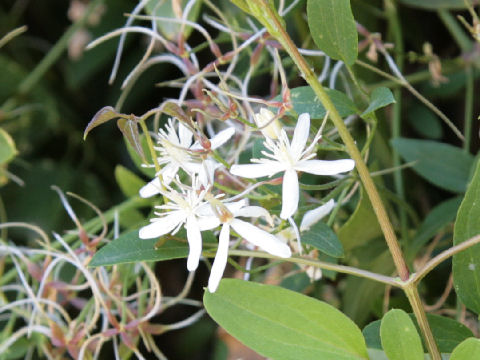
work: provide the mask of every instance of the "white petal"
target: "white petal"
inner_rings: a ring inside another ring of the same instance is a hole
[[[325,216],[331,212],[335,205],[335,201],[332,199],[326,203],[316,208],[306,212],[302,220],[300,227],[300,231],[305,231],[309,229],[312,225],[316,223],[320,220]]]
[[[275,236],[251,224],[246,222],[239,219],[233,219],[230,223],[231,226],[238,234],[251,243],[261,248],[271,254],[277,256],[285,258],[291,256],[291,251],[289,247]]]
[[[242,199],[238,201],[224,203],[224,204],[231,213],[235,216],[236,213],[243,207],[248,205],[248,199]]]
[[[179,123],[179,138],[181,147],[188,148],[189,148],[192,142],[193,133],[185,125],[180,122]]]
[[[295,170],[310,173],[316,175],[334,175],[350,171],[354,168],[355,162],[350,159],[344,159],[340,160],[305,160],[300,162],[295,165]]]
[[[187,238],[189,245],[189,254],[187,260],[187,268],[189,271],[193,271],[197,269],[199,262],[201,254],[202,248],[202,241],[200,229],[196,219],[193,215],[187,216],[186,226],[187,234]]]
[[[142,239],[149,239],[158,237],[169,233],[174,230],[176,226],[185,220],[185,216],[183,211],[174,211],[165,216],[159,218],[153,219],[152,223],[143,227],[139,231],[139,237]]]
[[[211,271],[208,283],[208,289],[211,293],[215,292],[223,275],[224,271],[228,259],[228,255],[230,232],[230,227],[228,223],[225,223],[222,227],[219,238],[219,243],[217,251]]]
[[[307,276],[309,277],[311,281],[316,281],[321,279],[322,277],[322,272],[321,268],[319,268],[312,266],[308,266],[305,268]]]
[[[142,187],[139,191],[139,195],[143,198],[148,198],[155,195],[160,193],[161,184],[159,179],[160,178],[156,177],[154,179]]]
[[[246,217],[264,217],[267,222],[271,225],[273,225],[273,220],[270,214],[267,210],[262,207],[258,206],[245,206],[238,210],[233,212],[233,214],[236,218],[237,216]]]
[[[220,224],[220,220],[215,216],[206,216],[204,217],[197,217],[199,229],[202,231],[211,230],[219,226]]]
[[[282,219],[286,219],[292,216],[296,212],[298,208],[299,196],[299,191],[298,176],[295,170],[289,168],[285,173],[283,178],[282,195],[282,207],[280,216]]]
[[[296,159],[299,157],[306,145],[308,138],[310,130],[310,117],[308,113],[304,113],[299,116],[294,132],[293,138],[291,143],[291,147],[292,157]]]
[[[270,161],[272,162],[257,164],[251,164],[233,165],[229,171],[234,175],[239,176],[247,178],[255,178],[267,176],[271,176],[279,172],[284,170],[284,165],[280,163],[275,161]]]
[[[211,149],[216,149],[222,145],[226,142],[233,136],[235,132],[235,128],[234,127],[230,127],[228,128],[223,130],[218,133],[211,139],[210,138],[211,145]]]
[[[206,188],[213,184],[214,180],[214,178],[215,170],[221,166],[221,164],[220,164],[215,161],[210,159],[207,159],[203,162],[199,172],[199,179],[201,184]]]
[[[172,181],[177,173],[179,169],[178,165],[174,163],[168,163],[163,169],[162,167],[161,173],[163,182],[165,185],[169,185]]]

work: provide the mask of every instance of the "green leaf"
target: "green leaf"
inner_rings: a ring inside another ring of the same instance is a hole
[[[124,234],[118,238],[112,241],[100,249],[93,257],[89,265],[93,267],[98,266],[103,266],[143,261],[160,261],[179,258],[184,258],[188,256],[188,246],[186,242],[181,242],[173,240],[168,240],[158,248],[154,248],[159,239],[140,239],[138,236],[138,229]]]
[[[135,150],[128,140],[124,137],[127,150],[133,162],[138,170],[150,178],[154,177],[156,172],[154,167],[149,167],[141,166],[145,163],[144,161]],[[149,153],[149,149],[146,137],[143,133],[140,137],[140,143],[142,147],[144,153]]]
[[[443,130],[441,122],[439,118],[430,110],[426,107],[422,105],[414,106],[407,112],[407,119],[409,123],[417,133],[423,137],[433,139],[441,139],[443,136]]]
[[[165,17],[176,19],[177,17],[172,6],[173,2],[172,1],[150,0],[145,7],[146,12],[152,16]],[[161,33],[169,40],[176,40],[181,29],[181,23],[157,19],[156,23]],[[187,19],[192,22],[195,22],[199,15],[202,1],[197,1],[190,10]],[[183,35],[186,40],[194,28],[192,27],[188,25],[184,27]],[[183,11],[188,0],[182,0],[180,3]]]
[[[120,165],[117,165],[114,172],[116,181],[121,189],[125,196],[130,197],[138,195],[140,188],[144,186],[145,182],[141,179],[138,176],[128,169]]]
[[[474,160],[473,156],[454,146],[434,141],[399,138],[391,140],[392,145],[406,162],[417,161],[412,169],[421,176],[435,185],[452,192],[463,193],[466,189],[469,178],[469,174]]]
[[[110,106],[106,106],[99,110],[93,117],[91,121],[90,121],[85,129],[83,138],[85,139],[90,131],[94,128],[113,119],[118,118],[129,119],[131,116],[123,114],[117,112],[114,108]]]
[[[451,353],[456,346],[466,339],[473,336],[472,331],[464,325],[453,319],[433,314],[427,314],[427,318],[440,352],[445,353]],[[366,341],[368,348],[382,349],[380,335],[380,330],[381,320],[370,322],[362,331]],[[414,314],[408,314],[416,326],[418,332],[420,330],[416,321]],[[424,346],[424,350],[426,353],[426,349]]]
[[[4,130],[0,127],[0,165],[6,164],[7,163],[13,159],[16,155],[18,153],[13,140],[9,134]]]
[[[336,60],[341,60],[348,65],[352,65],[357,58],[358,52],[358,36],[355,22],[350,5],[350,0],[309,0],[307,3],[307,14],[310,33],[317,46],[329,56]]]
[[[466,307],[480,315],[480,245],[475,245],[453,256],[453,268],[454,286],[457,294]],[[458,212],[454,230],[454,245],[457,245],[475,236],[480,234],[480,161],[478,161],[475,172]]]
[[[333,257],[343,257],[344,255],[343,247],[337,236],[333,230],[329,226],[323,222],[318,222],[312,226],[309,230],[301,234],[301,239],[303,243],[310,245],[318,249],[324,253]]]
[[[278,360],[289,359],[321,359],[325,360],[368,359],[367,351],[363,337],[357,326],[346,316],[329,304],[283,288],[274,286],[242,281],[237,279],[223,279],[216,293],[204,292],[204,304],[207,311],[212,318],[230,334],[263,356]]]
[[[464,341],[459,345],[455,348],[451,355],[450,360],[465,360],[480,359],[480,340],[475,338],[469,338]]]
[[[372,91],[371,96],[370,103],[366,110],[360,116],[364,117],[372,113],[377,110],[395,102],[392,92],[388,88],[384,87],[378,87]]]
[[[319,99],[314,92],[311,87],[307,86],[297,87],[291,90],[291,101],[294,109],[298,114],[305,113],[309,113],[312,119],[318,119],[322,118],[326,115],[326,111]],[[332,89],[325,89],[328,95],[339,112],[340,116],[344,117],[355,114],[358,114],[359,112],[354,103],[342,92]]]
[[[360,194],[360,199],[354,212],[349,219],[340,229],[338,233],[338,236],[344,248],[347,252],[356,247],[363,245],[369,241],[381,235],[382,233],[381,229],[368,197],[362,186]]]
[[[466,9],[465,0],[420,0],[422,1],[416,0],[400,0],[400,2],[406,5],[414,7],[418,7],[423,9],[436,11],[441,8],[446,9]]]
[[[421,339],[411,319],[405,311],[398,309],[393,309],[385,314],[381,322],[380,331],[382,346],[389,360],[422,360],[424,359]]]
[[[412,240],[411,244],[408,248],[408,257],[412,259],[416,256],[418,252],[428,241],[431,238],[440,230],[455,219],[459,207],[461,202],[461,197],[455,197],[441,203],[431,210],[418,229],[417,232]]]

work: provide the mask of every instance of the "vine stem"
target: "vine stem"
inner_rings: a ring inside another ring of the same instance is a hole
[[[337,129],[346,147],[349,154],[354,161],[358,172],[367,193],[384,235],[388,246],[393,258],[396,268],[401,280],[406,281],[409,277],[409,272],[392,226],[378,192],[371,177],[368,169],[355,142],[334,105],[321,84],[318,80],[313,71],[300,53],[287,32],[277,12],[271,7],[267,1],[261,0],[254,0],[248,3],[253,14],[267,29],[270,34],[277,39],[293,60],[301,72],[302,76],[312,88],[324,107],[329,112],[330,117]]]

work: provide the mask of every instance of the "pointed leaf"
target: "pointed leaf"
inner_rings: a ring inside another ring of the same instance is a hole
[[[117,120],[117,124],[120,130],[137,154],[146,162],[145,156],[143,150],[138,129],[138,125],[136,121],[129,119],[122,119]]]
[[[360,116],[364,117],[379,109],[384,107],[390,104],[395,103],[395,100],[391,91],[391,90],[385,87],[380,87],[373,90],[371,94],[370,104],[367,108]]]
[[[475,338],[469,338],[464,341],[459,345],[455,348],[451,355],[450,360],[465,360],[480,359],[480,340]]]
[[[130,197],[138,195],[140,188],[144,186],[145,182],[130,170],[118,164],[115,169],[115,178],[120,188],[126,197]]]
[[[176,118],[187,124],[189,123],[189,120],[183,109],[175,103],[171,102],[167,102],[163,104],[162,109],[163,112],[173,118]]]
[[[319,359],[328,360],[367,359],[368,355],[363,337],[357,326],[347,317],[338,310],[328,304],[310,297],[279,287],[232,279],[223,279],[216,293],[204,292],[204,304],[210,316],[229,333],[260,354],[277,360],[296,359],[308,360]]]
[[[310,245],[318,249],[324,253],[331,256],[336,258],[344,256],[343,246],[335,233],[328,225],[323,222],[318,222],[312,226],[309,230],[301,234],[301,241],[306,244]]]
[[[424,360],[424,355],[421,340],[414,324],[406,312],[405,311],[398,309],[391,310],[383,317],[380,328],[381,340],[382,346],[389,360],[403,360],[407,359],[412,360]]]
[[[13,140],[9,134],[4,130],[0,127],[0,165],[6,164],[7,163],[13,159],[18,152],[15,146],[15,144]]]
[[[350,5],[350,0],[309,0],[307,3],[307,14],[310,33],[316,45],[330,57],[337,60],[341,60],[348,65],[352,65],[357,58],[358,52],[358,36],[355,22]]]
[[[112,241],[100,249],[93,257],[88,266],[103,266],[143,261],[160,261],[179,258],[186,258],[188,254],[188,244],[185,242],[181,242],[173,240],[168,240],[156,250],[155,246],[159,239],[150,239],[146,240],[138,238],[138,229],[124,234],[118,238]]]
[[[131,116],[123,114],[117,112],[114,108],[110,106],[106,106],[101,109],[94,115],[92,119],[88,124],[84,132],[84,140],[92,129],[110,120],[117,118],[122,118],[127,119]]]
[[[480,245],[477,244],[453,256],[453,266],[454,286],[457,294],[466,307],[480,315]],[[475,236],[480,234],[480,160],[477,164],[473,178],[468,188],[465,196],[460,206],[455,224],[454,233],[454,245],[457,245]]]
[[[401,138],[396,138],[391,141],[392,145],[406,162],[416,161],[413,170],[431,183],[449,191],[461,193],[465,191],[474,159],[472,155],[466,153],[461,149],[448,144],[432,141]]]

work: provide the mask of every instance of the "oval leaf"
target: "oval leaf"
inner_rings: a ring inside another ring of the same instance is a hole
[[[318,222],[312,226],[309,230],[301,234],[301,241],[306,244],[310,245],[318,249],[324,253],[333,257],[343,257],[344,255],[343,247],[339,240],[337,236],[329,226],[323,222]]]
[[[365,342],[359,329],[350,319],[329,304],[283,288],[233,279],[223,279],[216,293],[204,292],[204,304],[207,311],[212,318],[229,333],[260,354],[277,360],[288,359],[318,359],[329,360],[364,359],[368,358]]]
[[[457,294],[465,305],[470,309],[480,315],[480,245],[476,245],[454,255],[453,258],[453,268],[454,286]],[[468,188],[465,196],[460,206],[454,228],[454,245],[457,245],[475,236],[480,234],[480,162],[479,160],[473,178]]]
[[[150,239],[146,240],[138,238],[138,229],[124,234],[118,238],[112,241],[100,249],[93,257],[88,266],[102,266],[143,261],[159,261],[187,257],[188,253],[188,246],[186,242],[181,242],[173,240],[168,240],[160,247],[156,249],[155,247],[159,239]]]
[[[326,115],[326,111],[321,102],[314,92],[311,87],[307,86],[297,87],[291,90],[291,100],[293,108],[298,114],[305,113],[309,113],[312,119],[318,119],[322,118]],[[326,89],[327,93],[341,116],[344,117],[359,113],[359,111],[347,95],[337,90],[331,89]],[[281,101],[280,96],[277,100]]]
[[[434,141],[400,138],[392,139],[392,145],[406,162],[416,161],[415,165],[411,168],[421,176],[433,184],[449,191],[463,193],[466,189],[474,159],[472,155],[463,152],[462,149],[446,144]]]
[[[350,0],[309,0],[307,3],[307,15],[310,32],[314,41],[318,47],[333,59],[340,60],[349,65],[353,64],[357,58],[358,52],[358,36],[355,22],[350,5]]]
[[[128,120],[129,116],[124,114],[118,113],[114,108],[110,106],[106,106],[101,109],[94,115],[92,119],[88,124],[84,132],[84,140],[92,129],[110,120],[121,117]]]
[[[469,338],[464,341],[459,345],[455,348],[451,355],[450,360],[465,360],[480,359],[480,340],[475,338]]]
[[[473,336],[472,331],[464,325],[450,318],[432,314],[427,314],[427,318],[439,350],[442,353],[451,353],[453,349],[466,339]],[[382,349],[381,345],[380,332],[381,320],[370,322],[362,331],[366,341],[368,348]],[[415,318],[414,314],[408,314],[411,319],[419,332],[420,330]],[[427,352],[426,347],[424,347],[424,351]]]
[[[115,178],[118,184],[124,195],[128,197],[132,197],[138,195],[140,188],[144,186],[145,182],[141,179],[138,176],[128,169],[120,165],[117,165],[114,172]]]
[[[407,359],[412,360],[424,360],[424,355],[421,340],[413,323],[407,313],[399,309],[394,309],[385,314],[381,322],[380,331],[382,346],[389,360],[403,360]]]

